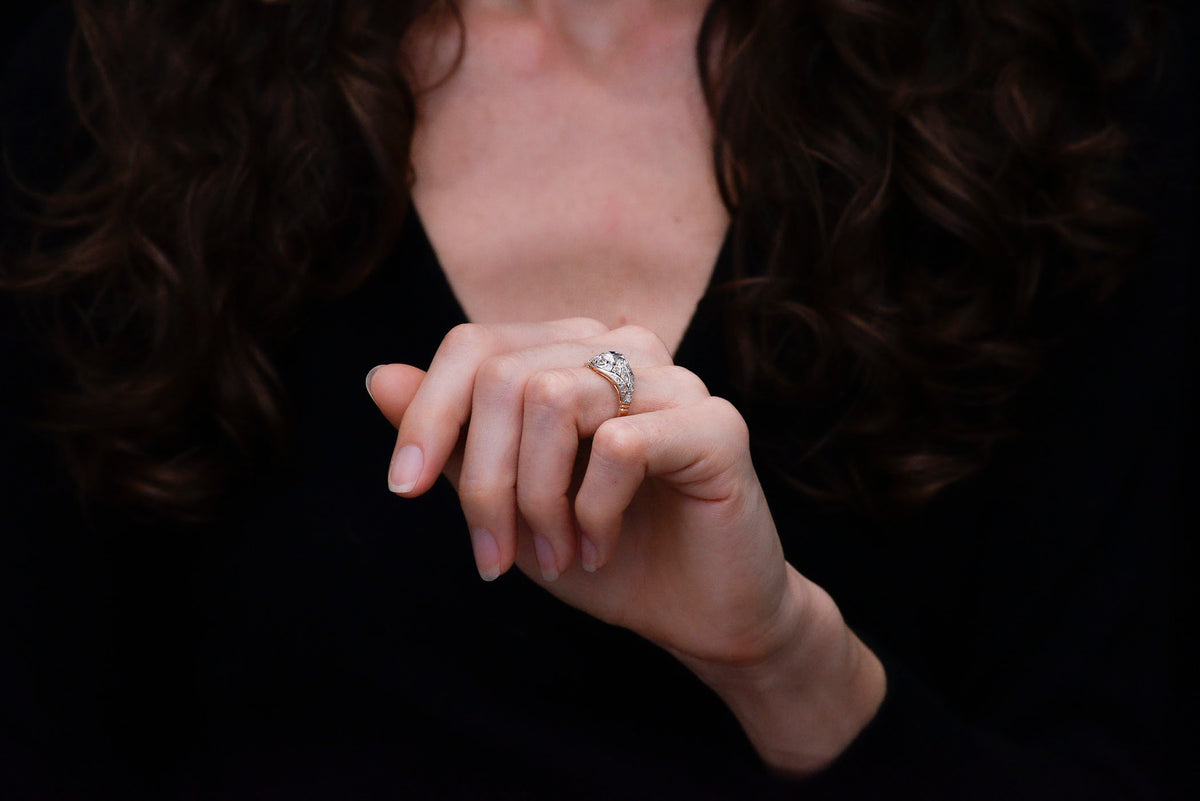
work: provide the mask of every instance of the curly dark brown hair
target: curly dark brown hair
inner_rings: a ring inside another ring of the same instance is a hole
[[[914,508],[980,467],[1009,428],[1010,401],[1033,373],[1060,299],[1108,293],[1136,250],[1140,218],[1118,196],[1116,179],[1126,143],[1106,104],[1112,82],[1128,64],[1098,56],[1077,2],[1065,0],[713,0],[696,50],[715,128],[714,167],[731,217],[737,279],[727,289],[747,402],[798,409],[780,458],[796,481],[818,497],[875,512]],[[78,31],[69,68],[73,99],[92,151],[63,187],[45,198],[33,251],[4,261],[3,286],[30,298],[71,380],[45,407],[83,493],[177,518],[203,517],[238,478],[268,462],[287,443],[271,352],[306,306],[355,287],[388,251],[407,205],[415,99],[398,56],[401,37],[425,13],[456,12],[451,2],[181,0],[173,3],[75,1]],[[1135,45],[1143,28],[1119,26]]]

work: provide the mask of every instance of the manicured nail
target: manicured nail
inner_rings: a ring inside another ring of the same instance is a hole
[[[598,567],[599,559],[598,551],[594,543],[586,536],[580,537],[581,563],[584,570],[590,573],[596,571]]]
[[[370,397],[374,400],[372,391],[371,390],[371,384],[374,374],[383,366],[382,364],[374,367],[367,373],[365,381],[367,391]]]
[[[473,528],[470,533],[473,549],[479,573],[482,579],[489,582],[494,581],[500,574],[500,555],[497,542],[493,535],[487,530],[482,528]]]
[[[548,582],[555,581],[559,575],[554,549],[550,542],[541,536],[535,536],[534,541],[535,551],[543,579]]]
[[[394,493],[404,493],[412,490],[420,476],[423,463],[423,454],[418,446],[410,444],[402,447],[393,458],[389,473],[389,488]]]

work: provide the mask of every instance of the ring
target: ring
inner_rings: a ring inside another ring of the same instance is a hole
[[[632,401],[634,386],[634,375],[627,360],[621,353],[614,351],[606,351],[595,356],[585,365],[610,382],[616,390],[619,398],[618,417],[627,415]]]

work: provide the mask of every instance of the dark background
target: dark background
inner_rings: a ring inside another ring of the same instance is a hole
[[[4,55],[4,62],[7,63],[7,55],[12,44],[19,39],[28,25],[48,4],[44,2],[26,2],[14,7],[10,4],[5,4],[5,8],[0,11],[0,55]]]

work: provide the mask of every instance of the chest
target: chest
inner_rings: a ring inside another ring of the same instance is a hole
[[[480,323],[590,316],[615,326],[633,322],[655,330],[670,347],[677,346],[706,287],[729,222],[713,178],[711,132],[695,61],[695,32],[682,25],[625,62],[617,57],[598,67],[571,53],[535,27],[467,19],[466,48],[450,76],[418,96],[418,124],[413,143],[413,201],[448,280],[469,319]]]

